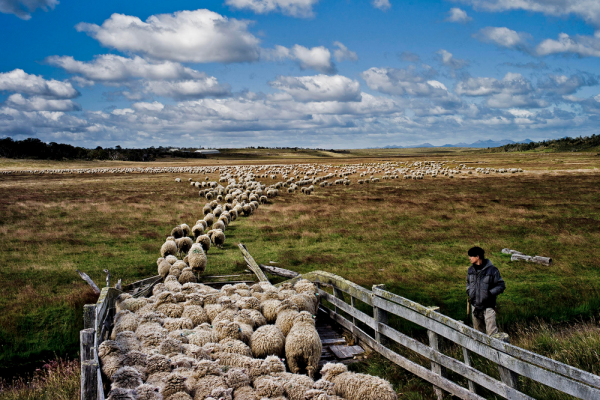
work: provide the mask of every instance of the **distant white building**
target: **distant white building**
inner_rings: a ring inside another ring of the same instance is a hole
[[[202,150],[196,150],[195,153],[206,154],[220,154],[220,151],[216,149],[204,149]]]

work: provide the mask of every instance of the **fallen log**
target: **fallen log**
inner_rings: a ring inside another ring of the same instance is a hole
[[[532,258],[532,262],[534,262],[546,265],[551,265],[552,263],[552,258],[539,256],[535,256],[533,257]]]
[[[524,261],[531,262],[533,257],[525,255],[521,254],[512,254],[511,259],[511,261]]]
[[[271,274],[288,278],[293,278],[298,277],[299,273],[285,269],[266,265],[262,264],[259,264],[259,266],[262,270]]]
[[[512,250],[507,248],[505,248],[500,251],[504,254],[517,254],[522,255],[523,253],[516,250]]]

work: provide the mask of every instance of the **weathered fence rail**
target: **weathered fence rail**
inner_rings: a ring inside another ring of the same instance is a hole
[[[533,399],[519,390],[517,374],[577,398],[588,400],[600,399],[600,376],[595,375],[512,345],[506,342],[507,335],[501,334],[490,337],[436,311],[384,290],[381,286],[374,286],[371,291],[338,276],[322,271],[314,271],[286,281],[292,283],[302,279],[307,279],[317,284],[321,298],[321,307],[328,315],[365,344],[388,359],[434,385],[438,397],[442,398],[442,390],[462,399],[483,399],[476,391],[476,384],[510,400],[528,400]],[[400,332],[388,325],[387,315],[395,315],[427,329],[430,344],[427,345]],[[470,361],[469,353],[474,353],[496,364],[499,370],[500,381],[474,368]],[[400,345],[432,361],[430,370],[391,350],[390,341]],[[440,337],[463,347],[463,360],[453,358],[440,351],[439,341]],[[446,368],[467,379],[466,388],[444,376]],[[359,300],[373,308],[373,315],[369,315],[355,307],[355,300]],[[358,326],[357,321],[375,332],[371,336]],[[332,288],[333,294],[322,289],[326,286]],[[351,297],[348,303],[344,298],[344,293]],[[328,308],[325,302],[333,305]]]

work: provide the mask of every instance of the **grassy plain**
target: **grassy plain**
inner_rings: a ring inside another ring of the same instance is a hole
[[[250,217],[239,219],[228,227],[225,247],[209,251],[209,273],[220,274],[243,270],[245,264],[236,244],[243,241],[258,262],[277,261],[279,266],[301,272],[319,269],[336,273],[364,286],[385,283],[388,290],[426,305],[438,305],[443,313],[457,319],[466,318],[464,284],[467,265],[466,249],[476,244],[485,248],[507,282],[507,291],[501,296],[499,322],[522,346],[556,358],[566,357],[559,346],[574,343],[596,328],[595,322],[578,330],[557,328],[542,321],[570,321],[597,316],[600,308],[600,158],[594,154],[534,153],[488,154],[482,151],[446,149],[432,151],[398,149],[353,151],[348,153],[315,152],[294,157],[289,151],[260,150],[256,157],[225,155],[205,160],[169,159],[147,164],[100,162],[55,162],[0,159],[0,169],[57,168],[86,168],[110,166],[127,166],[317,163],[339,164],[384,161],[446,160],[484,167],[522,167],[527,173],[477,176],[461,174],[454,179],[388,180],[361,186],[352,175],[353,185],[319,188],[310,196],[283,193]],[[95,301],[94,296],[74,270],[86,271],[98,284],[104,281],[103,269],[109,269],[113,278],[128,283],[155,274],[159,247],[174,225],[182,223],[192,224],[201,217],[203,202],[185,181],[205,176],[179,174],[57,175],[19,175],[0,175],[0,366],[4,376],[57,356],[76,356],[83,304]],[[430,397],[431,388],[376,359],[361,367],[390,377],[409,398]],[[531,255],[552,256],[553,267],[513,262],[499,251],[506,246]],[[598,361],[594,356],[564,360],[591,371]],[[599,354],[600,346],[597,341],[587,347]],[[175,184],[174,177],[181,177],[184,183]]]

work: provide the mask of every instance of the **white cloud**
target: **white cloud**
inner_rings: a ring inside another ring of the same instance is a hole
[[[487,27],[482,29],[476,34],[472,36],[483,42],[489,43],[493,43],[501,47],[510,48],[525,49],[527,45],[527,40],[532,36],[526,33],[514,31],[505,27]]]
[[[572,14],[579,16],[589,23],[600,27],[600,3],[596,0],[459,0],[472,6],[477,9],[481,9],[486,11],[499,12],[510,10],[523,10],[543,13],[543,14],[555,16],[562,16]]]
[[[571,95],[577,92],[580,88],[585,87],[597,86],[600,83],[597,76],[590,74],[581,72],[572,75],[569,77],[565,75],[554,75],[550,74],[546,79],[541,80],[538,84],[538,89],[542,90],[547,95],[558,95],[560,96]]]
[[[600,57],[600,30],[597,30],[593,36],[584,36],[580,35],[574,36],[569,36],[568,34],[564,33],[559,34],[558,40],[547,39],[540,43],[536,48],[536,53],[542,56],[559,53],[572,53],[582,57]]]
[[[466,23],[472,20],[472,18],[467,15],[466,11],[463,10],[459,8],[451,8],[445,21],[449,22],[458,23]]]
[[[136,17],[115,13],[100,26],[83,22],[76,26],[76,30],[84,32],[100,42],[104,46],[120,50],[143,54],[154,59],[201,63],[218,62],[228,63],[257,61],[260,53],[259,40],[247,30],[250,22],[231,19],[205,9],[191,11],[181,11],[170,14],[151,15],[145,22]]]
[[[22,19],[29,20],[32,12],[39,8],[45,11],[52,9],[59,3],[58,0],[0,0],[0,13],[13,14]]]
[[[475,96],[488,96],[485,103],[488,107],[497,108],[536,108],[545,107],[549,105],[548,103],[537,96],[531,82],[518,73],[507,73],[502,80],[488,77],[469,78],[458,83],[455,88],[456,93],[460,95]]]
[[[21,93],[59,99],[67,99],[79,96],[79,92],[68,82],[63,82],[55,80],[47,80],[40,76],[29,74],[20,69],[16,69],[12,71],[4,73],[0,73],[0,91],[9,92]]]
[[[452,53],[451,53],[446,50],[442,49],[435,53],[440,57],[442,64],[450,68],[455,69],[460,69],[465,67],[469,65],[469,62],[466,60],[454,58]]]
[[[150,62],[138,56],[131,58],[110,54],[96,56],[93,61],[87,62],[78,61],[69,56],[61,57],[56,56],[48,57],[46,60],[49,64],[60,67],[70,73],[77,74],[86,79],[92,81],[117,82],[124,81],[134,78],[144,78],[153,80],[168,79],[188,79],[205,78],[206,74],[183,66],[179,63],[168,61],[154,62]]]
[[[372,6],[383,11],[386,11],[391,8],[391,5],[389,0],[372,0]]]
[[[76,111],[81,110],[81,106],[68,99],[49,99],[37,96],[33,96],[26,98],[18,93],[9,96],[4,104],[7,106],[18,110],[27,111],[61,111],[65,112],[70,111]]]
[[[289,94],[295,101],[304,102],[322,102],[326,101],[351,102],[361,101],[360,83],[343,76],[337,75],[333,76],[323,75],[316,75],[314,76],[291,77],[289,76],[278,76],[276,80],[268,83],[273,87],[281,90]]]
[[[215,77],[207,77],[203,79],[172,81],[163,80],[149,81],[144,82],[143,87],[145,92],[154,94],[160,96],[168,97],[176,99],[183,99],[213,97],[225,97],[231,94],[229,85],[220,84]]]
[[[159,102],[155,101],[151,103],[145,102],[140,102],[132,104],[132,108],[139,111],[152,111],[156,112],[160,111],[164,109],[164,105]]]
[[[295,45],[291,48],[287,48],[283,46],[277,45],[272,49],[266,49],[262,51],[261,58],[265,60],[278,61],[289,59],[297,61],[301,69],[314,69],[320,72],[330,74],[335,72],[336,68],[331,59],[331,52],[323,46],[309,48],[299,45]]]
[[[339,62],[346,60],[357,61],[358,57],[356,53],[352,51],[351,51],[344,45],[340,42],[335,40],[334,45],[335,46],[339,48],[335,50],[334,51],[334,55],[335,59]]]
[[[240,9],[248,9],[258,14],[264,14],[272,12],[279,12],[285,15],[297,17],[311,17],[314,15],[312,7],[320,0],[226,0],[226,4],[233,8]]]
[[[382,68],[373,67],[362,73],[361,76],[366,82],[370,89],[383,93],[395,95],[405,95],[425,97],[438,96],[447,94],[445,90],[440,89],[439,85],[429,83],[434,82],[430,79],[434,72],[430,71],[426,71],[419,73],[412,66],[406,69]]]

